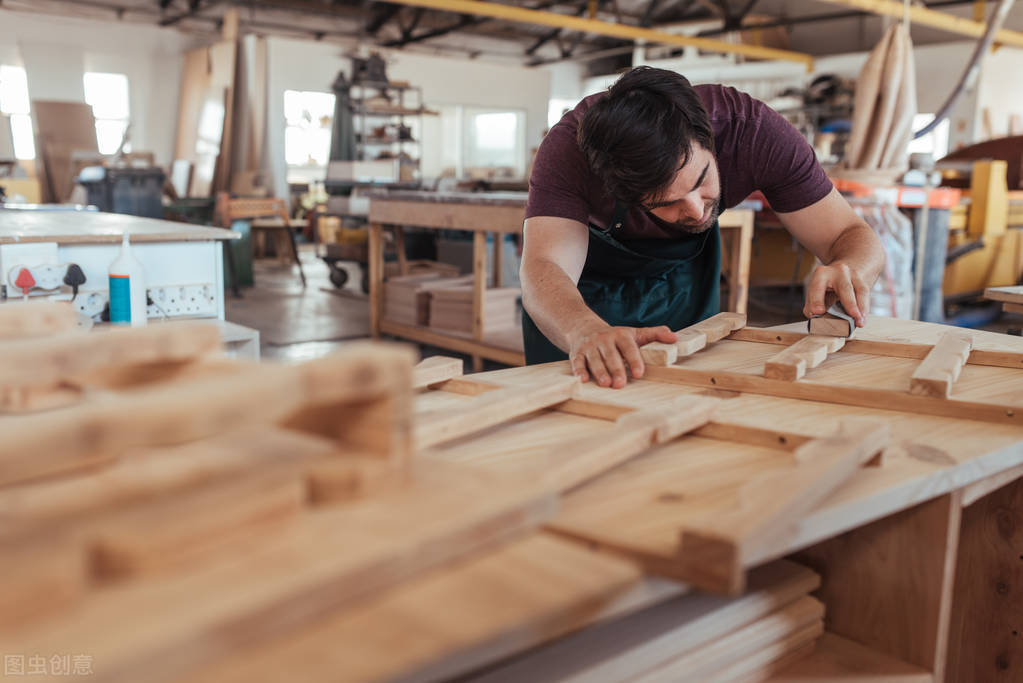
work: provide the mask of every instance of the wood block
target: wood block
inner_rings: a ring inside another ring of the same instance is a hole
[[[1003,311],[1008,313],[1023,314],[1023,304],[1013,303],[1003,303]]]
[[[960,374],[971,353],[973,341],[969,332],[951,331],[943,335],[913,373],[910,384],[910,394],[948,398],[951,393],[951,387]]]
[[[462,359],[439,356],[433,356],[419,362],[413,369],[413,388],[419,389],[463,375],[463,363]]]
[[[634,679],[638,683],[647,683],[681,681],[699,682],[713,679],[718,672],[734,664],[736,660],[751,655],[779,641],[790,639],[795,643],[794,648],[818,637],[823,631],[824,604],[809,596],[804,596],[777,611],[674,659]]]
[[[687,328],[688,330],[706,334],[708,344],[726,337],[734,331],[746,327],[746,315],[732,312],[722,312]]]
[[[273,466],[225,481],[214,481],[171,496],[115,513],[109,521],[102,523],[90,545],[94,574],[106,579],[134,577],[180,568],[182,564],[199,562],[206,555],[222,550],[222,544],[240,536],[268,534],[268,526],[296,515],[308,500],[305,483],[293,470],[290,476],[280,468]]]
[[[296,366],[237,363],[238,372],[225,376],[202,377],[161,387],[144,389],[55,413],[13,418],[5,425],[5,437],[0,444],[0,483],[11,483],[94,465],[99,459],[111,459],[133,447],[172,445],[204,438],[246,425],[279,422],[291,428],[332,435],[354,450],[400,461],[411,453],[411,384],[412,350],[398,346],[354,344],[330,356]]]
[[[32,337],[40,337],[74,331],[78,328],[79,316],[71,304],[64,302],[34,302],[24,303],[12,301],[0,306],[0,339],[12,339]]]
[[[848,338],[855,330],[855,326],[848,320],[829,314],[825,314],[820,316],[816,316],[809,319],[809,335],[816,335]]]
[[[42,339],[9,340],[0,342],[0,352],[5,360],[0,366],[0,387],[53,387],[76,377],[103,367],[194,359],[206,354],[218,352],[221,348],[220,328],[212,324],[199,322],[175,322],[138,328],[102,330],[85,334],[75,331],[64,332]]]
[[[724,312],[676,332],[677,340],[674,345],[657,342],[646,344],[640,349],[645,362],[654,365],[664,366],[674,364],[678,357],[689,356],[705,347],[709,343],[719,340],[746,325],[746,315]]]
[[[497,425],[568,400],[574,395],[579,385],[578,379],[574,377],[563,377],[552,381],[548,385],[535,388],[527,387],[508,387],[485,393],[460,410],[433,411],[418,416],[415,437],[416,448],[422,449],[484,430]]]
[[[665,366],[674,364],[677,360],[678,356],[678,349],[676,344],[671,344],[659,342],[651,342],[640,347],[641,356],[644,362],[649,364]]]
[[[816,367],[825,360],[828,354],[838,351],[844,344],[845,338],[839,337],[807,336],[788,347],[765,362],[764,371],[765,377],[790,381],[795,381],[803,377],[807,369]]]
[[[310,462],[304,468],[307,479],[309,502],[315,505],[326,505],[349,501],[387,491],[396,490],[409,483],[407,472],[377,458],[354,456],[335,457]]]
[[[681,570],[686,581],[706,590],[734,595],[742,591],[744,584],[744,568],[750,559],[783,543],[793,532],[794,525],[802,515],[813,509],[877,453],[889,444],[890,431],[886,422],[847,419],[834,436],[810,441],[795,451],[796,466],[768,472],[750,481],[740,492],[739,507],[707,514],[704,520],[687,525],[682,531]]]

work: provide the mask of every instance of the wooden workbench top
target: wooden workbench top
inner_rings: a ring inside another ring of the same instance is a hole
[[[123,233],[128,232],[133,243],[226,240],[237,239],[241,235],[229,230],[120,214],[86,211],[6,210],[0,210],[0,244],[38,242],[81,243],[120,243]]]
[[[833,432],[846,417],[870,417],[890,421],[894,445],[883,468],[866,468],[854,476],[827,503],[805,517],[788,543],[774,551],[775,558],[1023,464],[1023,427],[911,413],[879,406],[868,408],[731,391],[642,379],[616,390],[587,383],[580,388],[580,399],[622,404],[634,408],[653,408],[686,394],[708,393],[724,398],[717,416],[721,421],[759,428],[822,436]],[[716,474],[738,485],[757,462],[769,459],[767,450],[690,436],[664,445],[608,473],[567,496],[554,527],[567,534],[605,539],[610,546],[630,549],[640,556],[669,557],[676,551],[680,519],[699,512],[699,495],[688,493],[668,510],[662,501],[663,493],[691,491],[717,461],[726,469]],[[510,428],[482,436],[467,446],[451,446],[441,454],[457,461],[470,461],[508,473],[546,466],[535,459],[537,445],[607,427],[591,419],[554,412],[530,423],[529,435]],[[808,372],[804,381],[834,385],[906,390],[919,360],[841,351]],[[1023,407],[1023,369],[969,365],[965,366],[953,389],[953,399]],[[765,361],[783,348],[772,344],[725,339],[678,363],[688,369],[762,375]],[[949,326],[872,317],[867,328],[857,331],[857,338],[933,344]],[[567,361],[472,375],[473,379],[510,386],[532,386],[570,374]],[[974,331],[975,349],[1023,352],[1023,340],[1005,335]],[[423,394],[419,410],[431,409],[430,401],[452,401],[451,397]],[[804,323],[780,328],[806,332]]]
[[[520,206],[524,207],[528,196],[527,192],[439,192],[404,190],[393,191],[373,190],[364,194],[372,201],[382,201],[423,202],[457,204],[491,205],[506,206]]]

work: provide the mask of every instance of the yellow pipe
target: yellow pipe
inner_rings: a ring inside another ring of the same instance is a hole
[[[546,26],[656,44],[696,48],[713,52],[738,54],[755,59],[792,61],[806,64],[808,71],[812,70],[813,57],[807,54],[753,45],[736,44],[700,37],[678,35],[651,29],[578,17],[479,0],[393,0],[399,4],[494,18],[508,21]]]
[[[979,22],[938,11],[912,5],[908,8],[911,23],[929,26],[950,32],[979,38],[985,32],[986,26],[983,22]],[[821,0],[829,3],[859,9],[871,13],[899,18],[903,18],[905,10],[902,2],[893,0]],[[1003,29],[997,32],[995,39],[998,43],[1023,47],[1023,33],[1016,31]]]

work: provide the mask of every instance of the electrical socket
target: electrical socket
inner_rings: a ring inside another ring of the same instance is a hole
[[[48,264],[31,267],[30,270],[38,288],[45,290],[52,290],[60,288],[63,283],[63,278],[67,270],[67,264],[60,265],[52,264]]]
[[[148,293],[154,304],[148,307],[148,317],[182,317],[186,316],[207,317],[215,317],[217,313],[217,302],[212,284],[194,284],[189,285],[158,287],[149,288]]]
[[[102,290],[95,291],[80,291],[72,304],[81,313],[89,317],[94,317],[102,312],[109,300],[109,292]]]

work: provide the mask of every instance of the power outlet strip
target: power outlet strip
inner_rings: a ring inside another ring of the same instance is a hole
[[[196,284],[192,285],[157,287],[152,287],[148,289],[149,296],[155,304],[148,306],[148,316],[153,318],[194,316],[199,317],[215,317],[217,313],[217,302],[214,294],[215,288],[210,284]]]
[[[78,294],[72,303],[75,308],[81,313],[91,318],[95,317],[101,313],[109,301],[109,295],[107,291],[103,290],[90,291],[82,290]]]

